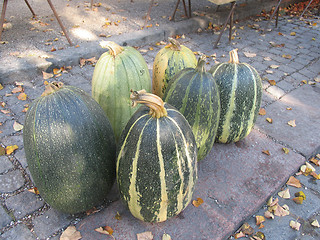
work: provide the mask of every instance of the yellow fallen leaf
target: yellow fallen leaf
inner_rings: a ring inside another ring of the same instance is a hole
[[[23,125],[15,121],[13,125],[13,129],[16,131],[21,131],[23,129]]]
[[[82,238],[82,237],[79,231],[77,231],[75,226],[69,226],[62,234],[60,237],[60,240],[78,240]]]
[[[284,54],[283,53],[282,57],[287,59],[291,59],[293,57],[291,55],[287,54],[288,55]]]
[[[244,234],[251,235],[254,233],[254,229],[246,222],[241,226],[240,231],[244,233]]]
[[[27,99],[27,95],[23,92],[19,94],[17,98],[22,101],[25,101]]]
[[[288,154],[289,153],[289,149],[284,147],[282,149],[285,154]]]
[[[162,240],[172,240],[171,236],[168,234],[164,233],[162,237]]]
[[[153,47],[149,47],[150,52],[151,51],[155,49]]]
[[[270,118],[266,118],[266,121],[270,123],[272,123],[274,121]]]
[[[115,219],[120,220],[122,219],[122,217],[118,211],[115,216]]]
[[[193,200],[192,203],[195,207],[198,207],[204,202],[203,199],[199,198],[196,199],[198,200]]]
[[[286,184],[297,188],[301,188],[302,187],[300,181],[294,177],[292,176],[290,176],[290,177]]]
[[[0,82],[0,90],[2,90],[4,88],[2,84]]]
[[[245,56],[249,58],[256,57],[256,53],[243,52]]]
[[[35,188],[28,189],[28,191],[37,195],[41,194],[40,193],[38,189],[36,188],[38,187],[33,187]]]
[[[5,150],[6,150],[6,155],[10,155],[11,154],[16,150],[18,149],[18,146],[17,145],[13,145],[11,146],[7,146]]]
[[[315,39],[317,38],[312,38],[313,41],[317,40]]]
[[[142,233],[138,233],[137,236],[137,240],[153,240],[153,236],[152,232],[144,232]]]
[[[301,224],[299,222],[292,220],[291,220],[289,224],[291,228],[293,228],[295,230],[299,231]]]
[[[296,32],[291,32],[290,35],[292,36],[296,36]]]
[[[320,180],[320,174],[318,174],[315,172],[311,172],[310,175],[315,178],[315,179]]]
[[[287,107],[286,110],[292,110],[292,108],[291,107]]]
[[[307,84],[307,80],[302,80],[301,83],[306,84]]]
[[[264,108],[260,108],[259,113],[259,115],[263,115],[261,116],[266,115],[266,110]]]
[[[258,226],[265,221],[265,220],[264,216],[257,215],[256,217],[255,215],[256,221],[256,225]]]
[[[296,197],[292,199],[296,204],[302,204],[303,202],[303,197]]]
[[[290,120],[287,124],[292,127],[296,127],[296,125],[295,120]]]
[[[276,84],[276,81],[274,80],[268,80],[269,84],[273,86],[277,85]]]
[[[289,188],[288,188],[284,190],[279,192],[279,194],[278,192],[279,197],[286,199],[290,199],[290,195]]]
[[[306,200],[306,197],[303,191],[300,191],[295,193],[295,197],[300,197],[304,200]]]

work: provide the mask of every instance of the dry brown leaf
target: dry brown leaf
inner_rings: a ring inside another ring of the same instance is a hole
[[[273,71],[268,69],[267,68],[266,73],[271,74],[273,74]]]
[[[5,102],[0,102],[0,106],[4,108],[6,104]]]
[[[266,110],[264,108],[260,108],[259,113],[259,115],[263,115],[261,116],[266,115]]]
[[[280,197],[286,199],[290,199],[290,195],[289,188],[287,188],[284,190],[279,192],[278,195]]]
[[[1,112],[7,115],[11,113],[10,112],[9,110],[1,110]]]
[[[310,175],[315,178],[315,179],[320,180],[320,174],[318,174],[315,172],[311,172]]]
[[[103,226],[105,227],[100,227],[95,229],[95,231],[96,231],[102,234],[108,235],[112,235],[114,231],[113,230],[110,226]]]
[[[274,201],[272,197],[271,196],[267,203],[267,206],[271,207],[276,205],[279,201],[279,200],[277,197]]]
[[[291,107],[287,107],[286,110],[292,110],[292,108]]]
[[[11,146],[7,146],[5,150],[6,150],[6,155],[11,155],[14,151],[18,149],[18,146],[17,145],[13,145]]]
[[[118,211],[115,216],[115,219],[120,220],[122,219],[122,217]]]
[[[299,222],[292,220],[291,220],[289,224],[291,228],[293,228],[295,230],[299,231],[301,224]]]
[[[38,187],[33,187],[35,188],[28,189],[28,191],[37,195],[41,194],[40,193],[38,189],[36,188]]]
[[[287,124],[292,127],[296,127],[296,125],[295,120],[290,120]]]
[[[277,203],[275,206],[277,206],[274,210],[274,215],[277,216],[281,217],[282,216],[286,216],[290,214],[288,210],[285,209]]]
[[[275,69],[279,68],[279,65],[273,65],[275,64],[271,65],[270,64],[270,68]]]
[[[2,84],[0,82],[0,90],[2,90],[4,88]]]
[[[168,234],[164,233],[162,237],[162,240],[172,240],[171,236]]]
[[[293,176],[290,176],[290,177],[286,184],[297,188],[301,188],[302,187],[300,181]]]
[[[86,211],[86,215],[88,216],[95,213],[99,212],[99,210],[95,207],[92,208]]]
[[[313,172],[317,170],[308,162],[306,162],[306,167],[310,169],[311,169],[312,173]]]
[[[249,58],[256,57],[256,53],[243,52],[245,56]]]
[[[82,238],[82,237],[79,231],[77,231],[75,226],[69,226],[62,234],[60,237],[60,240],[78,240]]]
[[[25,101],[27,99],[27,95],[23,92],[19,94],[17,98],[22,101]]]
[[[264,214],[264,218],[265,217],[269,219],[274,219],[274,215],[269,211],[266,211]]]
[[[153,236],[152,232],[144,232],[142,233],[138,233],[137,236],[137,240],[153,240]]]
[[[14,93],[22,92],[23,90],[22,86],[18,86],[14,88],[11,92]]]
[[[266,121],[270,123],[274,122],[273,121],[272,118],[266,118]]]
[[[197,200],[193,200],[192,203],[195,207],[198,207],[205,202],[203,200],[202,198],[197,198]]]
[[[311,222],[311,225],[318,228],[320,227],[320,225],[317,219],[315,219],[315,220]]]
[[[270,61],[273,60],[269,57],[265,57],[264,60],[266,61]]]
[[[264,150],[261,152],[267,155],[270,156],[270,154],[269,150]]]
[[[244,233],[244,234],[251,235],[254,233],[254,229],[247,223],[246,222],[241,226],[240,231]]]
[[[243,238],[241,237],[246,237],[246,236],[241,230],[240,232],[235,234],[234,237],[236,239]]]
[[[55,75],[53,73],[49,73],[42,71],[43,75],[43,79],[46,80],[51,78]]]
[[[15,121],[13,125],[13,129],[16,131],[21,131],[23,129],[23,125]]]
[[[271,86],[275,86],[276,85],[276,81],[274,80],[268,80],[268,81]]]

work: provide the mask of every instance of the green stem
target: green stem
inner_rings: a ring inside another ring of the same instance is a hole
[[[164,106],[164,103],[161,98],[154,94],[148,93],[143,89],[144,90],[136,91],[131,90],[131,93],[130,98],[132,102],[132,106],[134,107],[138,104],[143,104],[148,107],[150,108],[149,114],[153,117],[156,118],[166,117],[167,116],[167,112]]]

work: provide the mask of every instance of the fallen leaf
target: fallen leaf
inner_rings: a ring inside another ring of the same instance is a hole
[[[6,155],[5,154],[5,148],[0,145],[0,156]]]
[[[292,110],[292,108],[291,107],[287,107],[286,110]]]
[[[168,234],[164,233],[162,237],[162,240],[172,240],[171,236]]]
[[[266,110],[264,108],[260,108],[259,113],[259,115],[263,115],[261,116],[266,115]]]
[[[6,104],[5,102],[0,102],[0,106],[4,108]]]
[[[284,147],[282,149],[285,154],[288,154],[289,153],[289,149]]]
[[[266,121],[270,123],[272,123],[274,121],[270,118],[266,118]]]
[[[240,232],[235,234],[234,237],[236,239],[243,238],[241,237],[246,237],[246,236],[241,230]]]
[[[256,240],[265,240],[265,236],[262,232],[258,231],[255,235],[251,236]]]
[[[269,68],[275,69],[279,68],[279,65],[275,65],[273,64],[269,66],[271,67]]]
[[[19,94],[17,98],[22,101],[25,101],[27,99],[27,95],[23,92]]]
[[[264,214],[264,218],[265,217],[269,219],[274,219],[274,215],[269,211],[266,211]]]
[[[122,219],[122,217],[118,211],[115,216],[115,219],[120,220]]]
[[[310,175],[315,178],[315,179],[320,180],[320,174],[318,174],[315,172],[311,172]]]
[[[300,191],[295,193],[295,197],[300,197],[304,200],[306,200],[306,197],[303,191]]]
[[[270,154],[269,150],[264,150],[261,152],[267,155],[270,156]]]
[[[301,83],[303,84],[307,84],[307,81],[306,80],[302,80]]]
[[[255,215],[256,221],[256,225],[258,226],[265,221],[265,220],[264,216],[257,215],[256,217]]]
[[[299,231],[299,229],[301,225],[299,222],[292,220],[291,220],[289,224],[291,228],[293,228],[295,230]]]
[[[292,199],[296,204],[302,204],[303,202],[303,197],[296,197]]]
[[[102,234],[108,235],[112,235],[114,231],[113,230],[110,226],[103,226],[105,227],[100,227],[95,229],[95,231],[96,231]]]
[[[251,235],[254,233],[254,229],[247,223],[245,222],[241,227],[240,229],[244,234]]]
[[[23,90],[22,86],[18,86],[14,88],[11,92],[14,93],[22,92]]]
[[[88,216],[95,213],[99,212],[99,210],[95,207],[92,208],[86,211],[86,215]]]
[[[60,240],[78,240],[82,238],[82,237],[79,231],[77,231],[75,226],[69,226],[62,234],[60,237]]]
[[[306,167],[310,169],[311,169],[312,172],[316,171],[316,170],[310,163],[306,162]]]
[[[42,71],[43,75],[43,79],[46,80],[52,78],[54,75],[55,74],[49,73]]]
[[[28,191],[37,195],[41,194],[40,193],[38,189],[36,188],[38,187],[33,187],[35,188],[28,189]]]
[[[276,81],[274,80],[268,80],[269,84],[273,86],[277,85],[276,84]]]
[[[243,52],[245,56],[249,58],[256,57],[256,53]]]
[[[277,203],[275,206],[277,207],[274,209],[274,215],[277,216],[281,217],[282,216],[286,216],[290,214],[290,212],[286,209],[281,206]]]
[[[11,155],[14,151],[18,149],[18,146],[17,145],[13,145],[11,146],[7,146],[5,150],[6,150],[6,155]]]
[[[290,195],[289,188],[287,188],[284,190],[279,192],[278,195],[280,197],[286,199],[290,199]]]
[[[268,69],[267,68],[266,73],[271,74],[273,73],[273,71]]]
[[[2,84],[0,82],[0,90],[2,90],[4,88]]]
[[[269,57],[265,57],[264,60],[266,61],[270,61],[273,60]]]
[[[287,54],[288,55],[284,54],[283,53],[282,57],[287,59],[291,59],[293,57],[291,55]]]
[[[144,232],[142,233],[138,233],[137,236],[137,240],[153,240],[153,236],[152,232]]]
[[[302,187],[300,181],[293,176],[290,176],[290,177],[286,184],[297,188],[301,188]]]
[[[15,121],[13,125],[13,129],[16,131],[21,131],[23,129],[23,125]]]
[[[292,36],[296,36],[296,32],[291,32],[290,35]]]
[[[317,219],[311,222],[312,227],[313,226],[319,228],[320,226],[318,220]]]
[[[193,200],[192,203],[195,207],[198,207],[204,202],[203,199],[199,198],[196,199],[198,200]]]
[[[296,127],[296,125],[295,120],[290,120],[287,124],[292,127]]]
[[[11,113],[10,112],[9,110],[1,110],[1,112],[7,115]]]

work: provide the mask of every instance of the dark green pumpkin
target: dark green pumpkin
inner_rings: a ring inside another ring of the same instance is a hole
[[[193,133],[188,123],[181,113],[168,104],[164,104],[160,97],[152,94],[148,94],[143,91],[133,92],[131,96],[134,103],[143,103],[147,105],[139,108],[129,121],[122,134],[120,139],[119,150],[117,160],[117,181],[121,197],[123,201],[129,209],[133,216],[143,221],[150,222],[161,222],[178,214],[190,203],[197,178],[197,149]]]
[[[170,81],[164,96],[164,101],[177,108],[185,117],[191,126],[195,137],[198,149],[198,160],[203,159],[209,152],[211,150],[214,143],[219,122],[220,112],[220,100],[218,88],[211,74],[206,72],[204,67],[205,61],[200,57],[196,68],[187,68],[182,70]]]
[[[26,115],[23,133],[24,148],[29,168],[35,185],[46,202],[55,209],[68,213],[75,213],[85,211],[103,202],[112,186],[115,178],[115,139],[110,123],[101,107],[87,94],[81,89],[70,86],[64,86],[60,83],[51,83],[43,95],[32,102]]]
[[[237,50],[232,50],[230,53],[230,61],[225,63],[221,63],[214,66],[210,69],[210,71],[219,88],[221,108],[220,118],[216,141],[224,143],[236,142],[246,137],[251,132],[257,117],[261,105],[262,89],[262,84],[261,79],[257,71],[253,67],[246,63],[240,63],[238,57]]]

